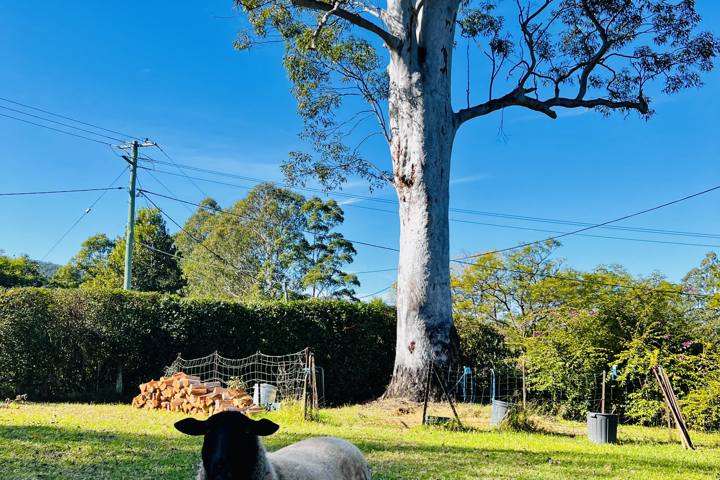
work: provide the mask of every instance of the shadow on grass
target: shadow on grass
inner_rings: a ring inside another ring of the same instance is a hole
[[[550,444],[547,449],[532,451],[526,449],[521,435],[512,446],[505,448],[481,448],[479,437],[477,447],[473,447],[473,435],[480,437],[484,433],[458,433],[469,446],[448,445],[453,439],[438,439],[437,444],[427,444],[407,437],[391,440],[350,434],[347,438],[369,456],[373,468],[381,478],[417,478],[417,469],[427,467],[442,474],[431,478],[472,478],[477,473],[494,473],[497,478],[624,478],[623,472],[634,472],[629,476],[662,478],[665,472],[676,475],[715,475],[718,466],[700,452],[679,453],[668,458],[660,455],[649,444],[646,448],[631,446],[632,450],[623,450],[623,445],[603,446],[583,445],[584,451],[579,451],[572,444],[566,450]],[[193,478],[202,440],[196,437],[120,433],[42,425],[0,426],[0,476],[3,480],[28,479],[79,479],[116,478],[181,480]],[[284,432],[267,438],[266,445],[273,450],[311,436],[293,432]]]
[[[94,479],[102,478],[113,479],[127,478],[138,479],[189,479],[193,477],[199,456],[201,441],[195,438],[173,437],[145,434],[131,434],[63,427],[26,425],[20,426],[0,426],[0,476],[3,480],[18,479]]]

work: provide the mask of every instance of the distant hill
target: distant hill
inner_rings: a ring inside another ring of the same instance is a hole
[[[40,271],[45,278],[51,279],[54,275],[57,270],[62,266],[51,262],[46,262],[37,260],[36,262],[38,263]]]

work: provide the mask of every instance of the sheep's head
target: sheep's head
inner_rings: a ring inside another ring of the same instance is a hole
[[[200,420],[193,418],[186,418],[175,423],[175,428],[181,432],[190,435],[203,435],[202,460],[207,480],[236,479],[250,479],[258,463],[259,447],[258,436],[267,436],[277,431],[279,426],[266,418],[256,421],[237,411],[225,411],[211,416],[206,420]]]

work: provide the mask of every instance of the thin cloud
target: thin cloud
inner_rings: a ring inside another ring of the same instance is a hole
[[[455,178],[450,180],[450,185],[456,185],[460,184],[471,183],[483,180],[487,178],[487,175],[470,175],[472,176],[467,176]]]

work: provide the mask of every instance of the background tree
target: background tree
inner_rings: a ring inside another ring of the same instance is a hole
[[[492,0],[387,0],[385,9],[363,0],[234,0],[246,13],[252,28],[240,34],[236,47],[249,48],[257,38],[279,35],[285,43],[285,63],[305,126],[304,135],[318,155],[295,152],[284,167],[291,181],[313,176],[332,188],[356,173],[376,183],[392,182],[400,203],[400,247],[397,298],[398,328],[394,374],[387,395],[421,397],[423,371],[431,360],[443,365],[458,363],[459,355],[458,339],[451,318],[448,217],[450,161],[454,139],[459,127],[472,119],[515,106],[534,110],[550,118],[557,118],[556,108],[592,108],[606,115],[615,110],[627,115],[632,110],[647,118],[652,114],[650,94],[671,93],[701,84],[701,73],[710,71],[720,46],[712,34],[698,31],[700,20],[693,1],[641,0],[551,0],[495,4]],[[474,42],[485,61],[484,99],[472,105],[469,93],[460,107],[452,105],[452,58],[458,35]],[[374,133],[386,141],[393,168],[390,174],[362,157],[359,146]],[[379,129],[361,132],[355,129],[366,113],[377,118]],[[368,104],[346,120],[336,114],[342,107],[357,108],[359,98]]]
[[[341,233],[330,231],[345,220],[342,208],[333,200],[324,202],[316,196],[304,203],[301,210],[305,217],[306,224],[305,229],[309,237],[304,246],[306,260],[305,273],[302,280],[304,286],[311,297],[330,297],[355,299],[355,288],[360,285],[356,275],[344,272],[341,267],[352,262],[356,252],[351,242],[345,239]]]
[[[53,285],[68,288],[75,288],[95,277],[107,268],[109,255],[115,246],[115,242],[107,237],[105,234],[100,233],[90,237],[83,242],[79,251],[68,263],[57,270],[52,280]]]
[[[250,191],[246,198],[240,200],[212,223],[212,229],[205,240],[196,247],[183,266],[190,292],[196,295],[210,295],[234,298],[246,298],[250,297],[279,299],[297,295],[302,289],[302,259],[304,218],[301,211],[304,201],[303,197],[286,189],[277,188],[269,184],[260,184]]]
[[[178,231],[175,236],[175,245],[182,258],[188,258],[197,246],[199,241],[203,241],[207,238],[212,227],[212,222],[216,217],[220,207],[214,199],[207,197],[202,200],[197,209],[188,219],[185,223],[182,230]]]
[[[157,209],[143,208],[137,211],[134,233],[134,244],[132,278],[133,289],[139,291],[150,291],[170,293],[178,291],[183,286],[183,282],[173,238],[169,233],[161,213]],[[93,287],[122,288],[124,274],[125,238],[121,237],[116,240],[114,246],[108,255],[106,264],[97,270],[97,274],[83,282],[82,286]]]
[[[10,288],[13,287],[36,287],[44,285],[47,280],[41,273],[39,264],[26,256],[21,256],[16,258],[12,258],[1,254],[0,250],[0,287]]]

